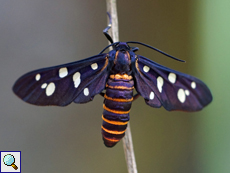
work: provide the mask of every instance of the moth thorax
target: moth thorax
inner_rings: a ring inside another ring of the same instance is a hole
[[[129,52],[125,51],[117,51],[115,56],[113,70],[115,73],[126,74],[124,73],[129,73],[131,70],[130,66],[131,62]]]

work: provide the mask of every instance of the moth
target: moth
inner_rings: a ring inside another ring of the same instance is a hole
[[[98,94],[104,97],[102,121],[101,130],[105,146],[112,147],[124,137],[126,128],[129,120],[129,114],[132,102],[140,96],[143,97],[147,105],[158,109],[162,106],[169,111],[175,110],[192,112],[201,110],[212,101],[212,96],[208,87],[200,80],[194,77],[163,66],[142,56],[135,53],[139,47],[130,47],[129,44],[139,44],[150,48],[178,61],[183,61],[161,51],[144,43],[131,41],[127,42],[114,42],[108,32],[111,26],[111,16],[110,19],[110,24],[102,31],[111,43],[111,44],[103,49],[99,54],[82,60],[70,63],[36,70],[28,73],[19,78],[15,83],[13,87],[13,92],[24,101],[31,104],[42,106],[50,105],[61,106],[65,106],[71,103],[86,103],[93,100],[94,96]],[[106,53],[102,53],[111,46],[114,49]],[[133,95],[134,88],[138,94]]]

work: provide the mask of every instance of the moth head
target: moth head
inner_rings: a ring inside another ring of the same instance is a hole
[[[125,42],[118,42],[115,46],[115,50],[118,51],[125,52],[130,50],[130,49],[129,45]]]

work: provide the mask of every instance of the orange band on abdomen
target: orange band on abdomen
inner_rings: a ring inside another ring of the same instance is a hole
[[[113,125],[125,125],[129,122],[128,121],[126,122],[115,121],[106,119],[102,114],[102,119],[106,122]]]
[[[108,141],[113,142],[119,142],[121,140],[119,139],[114,139],[108,138],[104,136],[102,137]]]
[[[125,90],[133,90],[134,89],[134,85],[133,87],[119,86],[113,86],[106,84],[106,87],[113,89],[117,89],[120,90],[118,89]]]
[[[110,75],[111,80],[112,79],[115,79],[119,80],[120,79],[131,80],[132,78],[132,76],[130,76],[127,74],[114,74]]]
[[[118,102],[132,102],[133,101],[133,97],[130,99],[128,99],[116,98],[108,97],[105,93],[104,98],[106,99]]]
[[[128,114],[130,111],[131,110],[127,111],[120,111],[111,109],[105,106],[105,104],[103,104],[103,107],[106,111],[111,112],[117,114]]]
[[[104,131],[108,133],[117,135],[122,134],[127,130],[121,131],[115,131],[109,130],[105,128],[102,126],[101,127]]]

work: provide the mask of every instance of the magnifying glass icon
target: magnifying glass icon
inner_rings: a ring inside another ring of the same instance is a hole
[[[15,159],[13,155],[9,154],[8,154],[4,156],[3,160],[4,164],[8,166],[12,166],[16,171],[18,168],[15,164]]]

